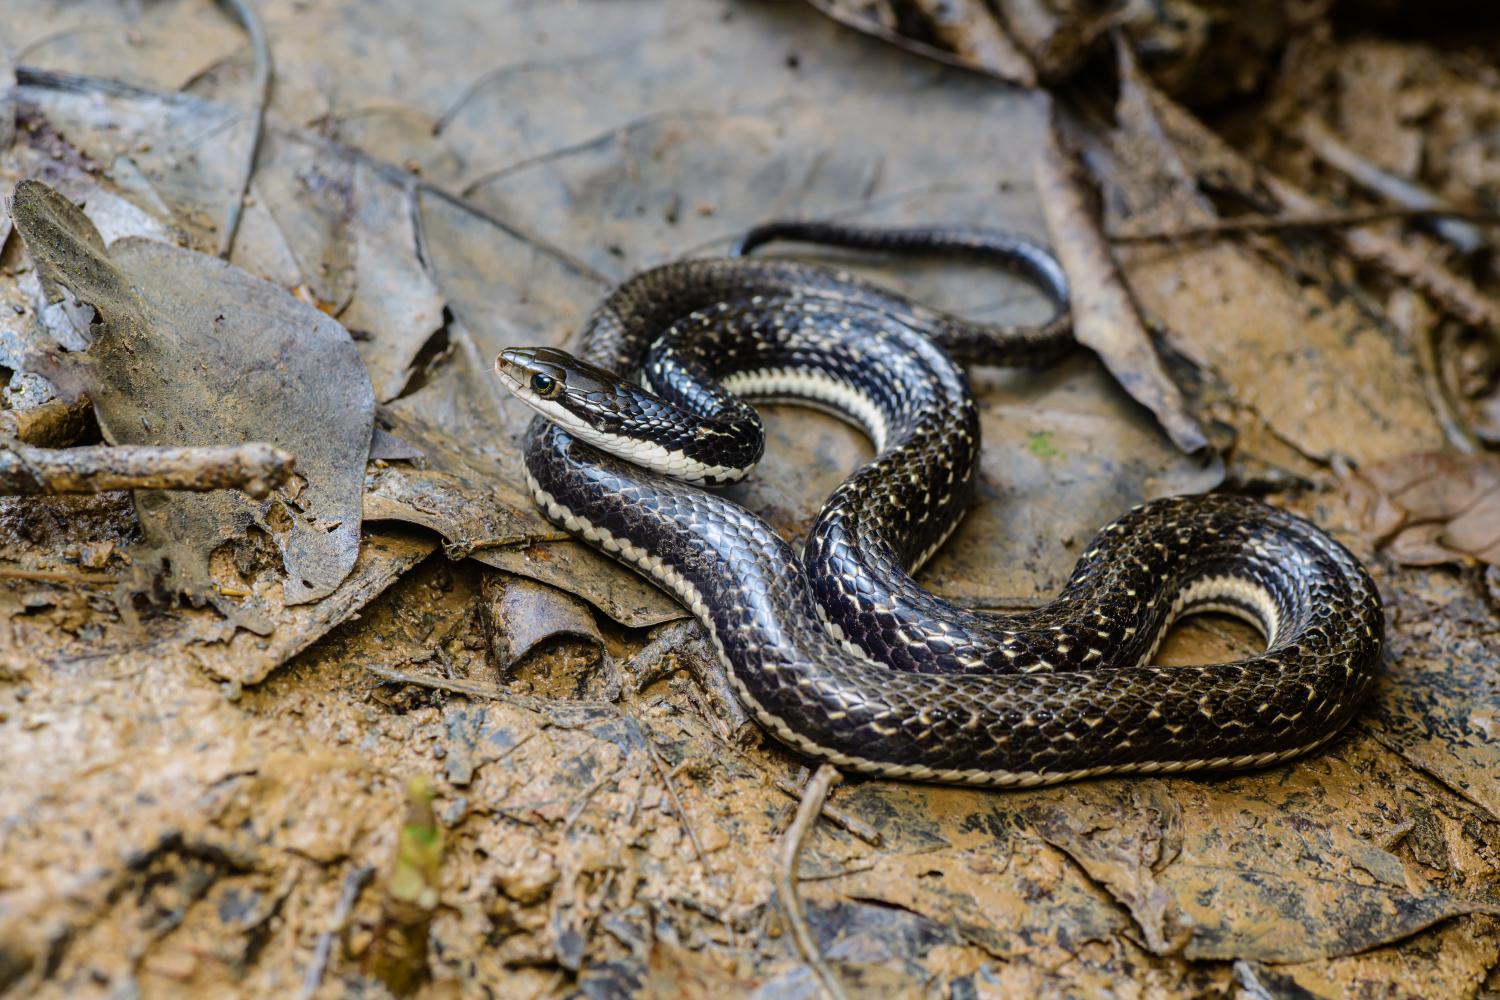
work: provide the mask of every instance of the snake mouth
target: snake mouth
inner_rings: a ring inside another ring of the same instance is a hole
[[[509,391],[525,397],[527,381],[540,370],[537,366],[537,353],[535,348],[505,348],[497,357],[495,363],[495,371]]]

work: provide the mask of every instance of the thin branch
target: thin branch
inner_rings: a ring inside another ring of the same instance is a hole
[[[696,853],[698,861],[711,880],[716,880],[716,874],[709,864],[700,839],[691,823],[670,775],[650,734],[645,727],[641,725],[641,733],[655,767],[672,801],[680,822],[687,833]]]
[[[532,711],[545,712],[549,703],[539,698],[505,691],[492,685],[457,679],[449,679],[409,672],[372,664],[364,664],[364,669],[389,682],[402,683],[473,697],[485,698],[502,702]]]
[[[1405,208],[1441,212],[1444,208],[1443,200],[1435,193],[1413,182],[1381,168],[1344,143],[1317,119],[1307,116],[1302,119],[1296,130],[1297,136],[1322,162],[1346,175],[1353,182],[1386,200]],[[1429,217],[1429,229],[1467,256],[1484,246],[1485,237],[1473,224],[1442,214]]]
[[[1465,322],[1488,331],[1500,330],[1500,310],[1469,280],[1449,270],[1433,260],[1431,255],[1381,232],[1367,228],[1355,227],[1340,231],[1338,235],[1348,252],[1357,260],[1380,268],[1430,296],[1447,311]],[[1276,200],[1296,213],[1318,212],[1320,206],[1317,199],[1273,174],[1265,174],[1262,180]]]
[[[112,585],[118,582],[117,578],[111,574],[44,570],[32,570],[16,568],[0,567],[0,579],[10,579],[49,583],[89,585]]]
[[[842,779],[839,773],[831,764],[822,764],[806,785],[795,818],[783,837],[780,862],[775,878],[775,888],[795,943],[801,956],[815,972],[827,996],[833,1000],[846,1000],[846,995],[838,979],[823,958],[806,919],[797,889],[799,859],[831,787]]]
[[[826,801],[822,807],[821,814],[825,819],[861,840],[875,847],[880,847],[883,843],[883,837],[873,826]],[[794,799],[800,799],[805,792],[805,788],[782,776],[776,776],[772,781],[776,788]]]
[[[254,99],[250,110],[251,122],[251,133],[242,172],[236,187],[220,241],[219,256],[227,259],[230,255],[255,167],[270,89],[272,72],[270,53],[263,27],[257,14],[246,0],[220,0],[239,22],[249,37],[254,63]]]
[[[1282,215],[1247,215],[1168,230],[1128,231],[1110,234],[1111,243],[1124,244],[1159,242],[1180,242],[1245,234],[1293,230],[1331,229],[1350,228],[1387,221],[1438,218],[1462,219],[1479,224],[1500,225],[1500,213],[1445,207],[1416,207],[1395,206],[1370,209],[1314,211],[1290,213]]]
[[[288,479],[294,468],[293,456],[268,444],[254,443],[231,447],[205,447],[97,446],[63,449],[44,449],[0,439],[0,495],[44,495],[90,493],[121,489],[165,489],[199,491],[233,488],[261,498]]]
[[[331,955],[333,942],[344,930],[359,896],[374,874],[375,866],[365,865],[356,869],[346,878],[340,898],[332,917],[330,926],[319,936],[313,958],[303,979],[300,996],[301,1000],[311,1000],[317,993]]]

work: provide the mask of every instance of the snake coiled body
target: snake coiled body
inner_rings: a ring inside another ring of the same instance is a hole
[[[545,414],[529,430],[525,461],[533,494],[551,519],[669,588],[704,622],[746,707],[777,737],[800,751],[856,770],[902,778],[1009,786],[1034,785],[1106,773],[1247,767],[1289,758],[1329,740],[1352,717],[1379,661],[1383,621],[1376,589],[1354,556],[1313,524],[1255,501],[1231,496],[1179,497],[1146,503],[1100,531],[1055,602],[1033,612],[999,619],[954,608],[917,586],[909,574],[945,540],[971,500],[980,451],[978,411],[956,363],[1038,364],[1069,348],[1065,317],[1034,328],[1005,328],[969,323],[838,271],[786,260],[733,257],[666,264],[626,281],[597,309],[576,343],[576,359],[543,349],[505,353],[500,369],[533,371],[556,400],[527,399]],[[730,500],[602,452],[581,437],[679,475],[711,483],[736,479],[759,455],[759,421],[739,397],[800,400],[832,410],[864,427],[878,454],[834,492],[815,522],[800,558],[768,525]],[[1063,276],[1043,249],[1008,234],[962,229],[881,232],[784,226],[753,233],[746,243],[788,235],[850,245],[966,253],[1021,269],[1062,300]],[[1151,666],[1149,660],[1175,618],[1202,609],[1228,611],[1254,622],[1268,640],[1266,652],[1236,662],[1191,668]],[[626,380],[645,365],[651,394]]]

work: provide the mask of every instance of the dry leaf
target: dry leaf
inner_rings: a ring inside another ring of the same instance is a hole
[[[1433,565],[1474,560],[1500,566],[1500,460],[1488,455],[1466,455],[1455,452],[1428,452],[1411,454],[1359,468],[1346,485],[1363,530],[1385,546],[1398,560],[1409,565]]]

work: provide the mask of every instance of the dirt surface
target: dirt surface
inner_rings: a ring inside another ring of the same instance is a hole
[[[501,346],[563,342],[615,281],[664,259],[723,251],[741,231],[774,216],[994,224],[1052,238],[1081,293],[1083,350],[1045,372],[974,371],[986,442],[979,500],[921,582],[972,607],[1019,607],[1056,591],[1097,527],[1145,498],[1218,489],[1253,492],[1317,521],[1366,560],[1385,598],[1390,648],[1374,695],[1348,732],[1317,755],[1248,775],[1106,780],[1012,794],[851,779],[834,790],[801,855],[798,887],[817,950],[848,996],[1470,996],[1500,993],[1499,475],[1484,448],[1500,438],[1492,211],[1500,201],[1499,70],[1481,35],[1395,40],[1401,12],[1356,24],[1329,4],[1287,4],[1238,21],[1221,4],[1131,5],[1121,33],[1088,5],[596,0],[564,4],[69,3],[11,0],[0,44],[0,236],[0,411],[17,428],[85,393],[97,409],[82,444],[190,446],[265,441],[298,456],[294,477],[261,500],[233,490],[0,497],[0,829],[0,988],[19,996],[820,996],[823,982],[798,948],[773,884],[806,769],[738,710],[697,627],[673,600],[546,523],[527,498],[517,445],[527,414],[488,373]],[[733,494],[793,539],[869,446],[853,431],[813,412],[772,408],[767,462]],[[1047,306],[1021,281],[973,267],[827,256],[973,317],[1038,320]],[[1177,627],[1162,660],[1183,665],[1232,658],[1255,640],[1236,623],[1205,617]]]

